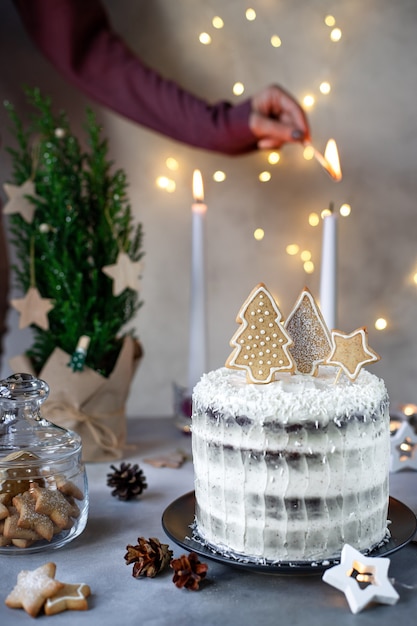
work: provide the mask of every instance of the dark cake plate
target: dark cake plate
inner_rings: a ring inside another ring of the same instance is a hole
[[[191,491],[178,498],[167,507],[162,516],[162,525],[165,532],[173,541],[183,548],[224,564],[230,565],[265,574],[317,574],[339,563],[340,559],[332,559],[321,561],[286,561],[258,563],[238,556],[222,554],[206,543],[196,535],[193,529],[195,510],[195,493]],[[390,539],[383,543],[372,551],[368,556],[377,557],[385,557],[404,547],[413,537],[417,529],[417,519],[413,512],[405,505],[397,499],[389,497],[388,517],[391,522],[389,527],[391,535]]]

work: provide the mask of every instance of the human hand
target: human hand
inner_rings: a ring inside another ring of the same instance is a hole
[[[305,142],[310,140],[310,131],[308,121],[305,113],[299,104],[288,92],[276,85],[270,85],[251,98],[251,104],[252,108],[249,119],[249,126],[252,132],[258,140],[258,149],[270,149],[279,148],[286,142]]]

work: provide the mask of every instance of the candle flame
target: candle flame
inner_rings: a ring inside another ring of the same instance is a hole
[[[202,176],[200,170],[196,169],[193,173],[193,195],[195,202],[204,203],[204,192]]]
[[[327,170],[333,179],[338,182],[342,179],[342,175],[339,158],[338,151],[336,143],[334,139],[329,139],[327,143],[324,155],[324,158],[328,166]]]

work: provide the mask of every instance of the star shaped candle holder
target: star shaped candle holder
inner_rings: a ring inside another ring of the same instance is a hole
[[[391,419],[390,426],[391,433],[390,442],[390,472],[396,472],[405,469],[417,470],[417,435],[414,429],[408,420]]]
[[[326,570],[323,575],[322,580],[344,593],[352,613],[357,613],[361,611],[371,603],[377,603],[393,605],[398,601],[399,595],[388,578],[388,571],[390,563],[389,558],[366,557],[346,543],[342,550],[340,564]]]

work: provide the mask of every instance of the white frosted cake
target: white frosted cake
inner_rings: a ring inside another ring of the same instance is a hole
[[[335,385],[336,372],[333,367],[322,366],[317,376],[277,372],[269,384],[249,384],[244,371],[224,367],[204,375],[193,391],[192,440],[196,498],[195,529],[198,537],[219,552],[254,561],[281,562],[323,560],[338,557],[345,542],[365,553],[384,540],[387,534],[388,484],[390,448],[388,397],[384,381],[363,369],[353,381],[344,375]]]

